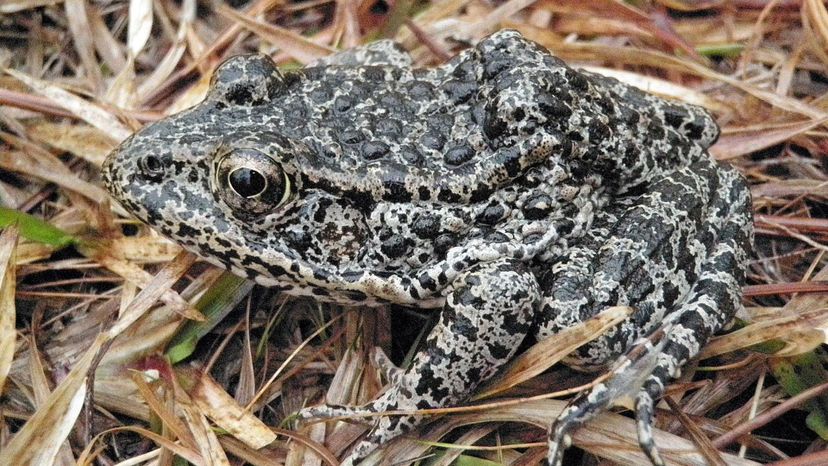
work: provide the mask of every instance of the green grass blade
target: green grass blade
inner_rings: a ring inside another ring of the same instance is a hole
[[[182,361],[191,355],[199,340],[216,326],[253,288],[254,283],[226,272],[206,291],[194,306],[198,310],[207,318],[203,322],[188,321],[179,331],[169,344],[166,354],[172,364]]]
[[[20,234],[26,239],[58,248],[63,248],[73,244],[79,241],[75,236],[71,235],[32,215],[12,209],[0,207],[0,228],[4,228],[12,225],[17,225],[20,230]]]

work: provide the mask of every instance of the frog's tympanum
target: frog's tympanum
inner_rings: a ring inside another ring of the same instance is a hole
[[[449,406],[462,402],[511,358],[528,334],[547,339],[615,304],[635,308],[629,319],[572,355],[568,364],[581,368],[607,367],[635,348],[648,350],[650,361],[616,365],[610,378],[573,402],[550,428],[549,462],[559,464],[571,430],[622,398],[634,400],[640,444],[655,464],[662,463],[651,436],[654,405],[671,379],[732,316],[740,304],[746,257],[752,238],[751,206],[746,183],[736,171],[714,163],[706,149],[718,138],[718,128],[707,112],[697,107],[655,97],[612,79],[573,69],[515,31],[501,31],[434,69],[412,69],[410,57],[389,41],[380,42],[339,54],[303,69],[280,72],[266,55],[232,57],[216,70],[208,96],[201,104],[141,129],[109,156],[104,168],[105,183],[116,199],[136,216],[209,261],[266,286],[331,302],[362,305],[398,304],[440,310],[441,318],[408,369],[390,372],[390,387],[376,400],[363,407],[322,406],[303,411],[305,417],[358,415],[372,412]],[[380,444],[412,428],[421,416],[380,417],[371,432],[352,449],[348,462],[363,458]]]

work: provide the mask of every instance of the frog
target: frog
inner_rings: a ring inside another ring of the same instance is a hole
[[[216,68],[204,101],[142,128],[108,155],[101,176],[112,197],[133,215],[211,263],[286,294],[360,308],[397,305],[439,312],[439,319],[407,368],[395,368],[382,353],[375,360],[390,384],[377,398],[363,406],[318,405],[301,411],[301,418],[325,418],[402,411],[411,414],[376,417],[372,429],[352,447],[343,464],[355,464],[389,441],[424,422],[415,410],[459,405],[510,361],[527,338],[543,340],[584,322],[611,306],[629,306],[633,311],[624,321],[569,355],[565,364],[580,370],[610,369],[610,376],[573,400],[548,428],[549,464],[560,465],[574,430],[624,400],[634,409],[640,446],[654,465],[665,464],[652,438],[654,407],[669,382],[738,311],[753,234],[750,194],[745,179],[733,168],[718,164],[707,151],[720,135],[715,119],[701,107],[655,96],[611,78],[574,68],[513,29],[489,35],[439,66],[417,68],[404,48],[387,39],[348,50],[300,68],[283,71],[265,54],[239,55]]]

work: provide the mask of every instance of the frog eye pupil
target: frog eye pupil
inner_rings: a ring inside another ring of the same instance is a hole
[[[163,176],[164,172],[164,165],[161,160],[157,156],[151,155],[147,155],[141,159],[141,168],[145,176],[150,179],[155,180]]]
[[[232,189],[242,197],[249,198],[256,196],[264,192],[267,187],[267,180],[261,173],[253,169],[245,167],[241,167],[231,172],[227,178]]]

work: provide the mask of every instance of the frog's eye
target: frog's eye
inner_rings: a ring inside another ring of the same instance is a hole
[[[252,198],[265,192],[268,185],[267,180],[262,173],[252,168],[246,167],[241,167],[235,169],[229,173],[227,180],[231,188],[239,195],[246,198]]]
[[[251,149],[235,149],[225,154],[218,159],[215,172],[214,185],[215,190],[221,198],[234,212],[247,215],[261,215],[274,210],[289,201],[291,193],[291,181],[278,162],[261,152]]]
[[[147,155],[138,159],[138,164],[141,175],[148,180],[153,181],[160,181],[163,177],[165,173],[165,164],[162,159],[154,155]]]

